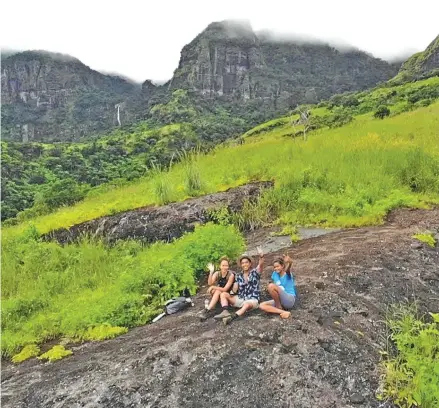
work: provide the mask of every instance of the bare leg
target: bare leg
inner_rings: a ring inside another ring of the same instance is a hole
[[[227,292],[222,292],[220,295],[221,302],[221,306],[223,307],[227,307],[229,304],[233,305],[234,303],[234,301],[233,296],[232,296]]]
[[[218,301],[220,298],[221,293],[223,293],[223,292],[216,290],[218,291],[215,291],[210,302],[208,306],[208,310],[210,310],[214,309],[214,308],[218,302]]]
[[[284,310],[276,307],[271,304],[271,301],[267,301],[260,304],[260,309],[267,313],[272,313],[281,315],[281,317],[286,318],[290,316],[290,312]]]
[[[236,313],[236,315],[241,316],[245,314],[246,312],[247,311],[252,309],[254,307],[251,304],[247,303],[245,303]]]
[[[275,302],[275,307],[278,309],[282,309],[281,303],[280,300],[279,290],[278,286],[272,283],[271,282],[268,286],[268,291],[270,295]]]

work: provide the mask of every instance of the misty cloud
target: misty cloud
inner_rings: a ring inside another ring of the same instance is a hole
[[[3,19],[0,29],[1,46],[17,50],[42,49],[71,55],[96,70],[110,72],[141,82],[150,77],[156,82],[163,82],[172,77],[173,71],[178,65],[181,49],[214,21],[233,20],[227,31],[228,36],[252,35],[248,27],[253,27],[254,34],[280,41],[293,41],[301,43],[326,43],[344,52],[360,49],[380,58],[389,60],[404,59],[413,52],[423,51],[438,34],[437,19],[439,4],[438,0],[418,0],[415,8],[402,7],[398,0],[370,0],[359,7],[353,7],[351,1],[343,0],[304,2],[294,3],[287,0],[273,0],[258,4],[249,0],[223,0],[216,7],[208,8],[193,0],[178,2],[171,0],[162,0],[158,2],[139,2],[135,0],[124,0],[120,7],[113,7],[99,1],[79,0],[64,3],[69,15],[67,19],[64,10],[56,0],[24,0],[19,4],[21,9],[19,27],[16,19],[8,18]],[[7,1],[3,6],[3,14],[7,16],[16,15],[16,4]]]

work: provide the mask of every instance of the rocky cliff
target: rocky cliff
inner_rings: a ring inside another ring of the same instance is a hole
[[[327,44],[316,44],[274,40],[270,35],[256,35],[248,24],[226,21],[211,24],[190,43],[183,48],[179,65],[169,86],[170,89],[183,88],[192,89],[203,95],[217,98],[225,97],[238,100],[261,99],[270,100],[274,105],[285,104],[293,106],[299,103],[313,103],[337,93],[368,88],[387,80],[396,74],[398,67],[357,50],[353,50],[342,52]]]
[[[300,103],[314,103],[338,93],[371,87],[394,76],[400,67],[378,59],[358,50],[340,51],[329,45],[274,40],[267,34],[255,34],[250,25],[228,21],[211,24],[190,43],[183,48],[179,65],[170,81],[163,86],[157,86],[146,80],[141,87],[119,77],[102,74],[91,69],[73,57],[38,51],[12,53],[2,60],[1,78],[2,86],[2,140],[26,141],[76,141],[146,117],[152,105],[168,101],[170,92],[181,88],[190,90],[202,102],[214,103],[228,108],[231,113],[253,124],[250,119],[254,112],[267,112],[267,118],[281,114]]]
[[[419,79],[421,78],[435,75],[439,75],[439,34],[423,52],[417,53],[410,57],[402,66],[395,80],[406,81]]]
[[[50,141],[79,139],[83,136],[109,129],[123,121],[132,120],[136,113],[133,103],[140,93],[140,86],[115,76],[104,75],[91,69],[75,58],[65,55],[36,51],[28,51],[10,55],[2,60],[1,74],[2,98],[2,137],[7,140],[26,141],[39,140]]]

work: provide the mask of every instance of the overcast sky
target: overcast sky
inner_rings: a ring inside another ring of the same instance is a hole
[[[310,35],[324,40],[341,41],[367,51],[380,58],[387,59],[400,55],[423,50],[439,33],[439,0],[416,0],[406,7],[401,0],[369,0],[365,1],[341,0],[286,1],[274,0],[264,1],[257,5],[255,1],[225,0],[215,1],[171,0],[77,0],[71,1],[49,0],[21,0],[16,2],[6,1],[2,3],[2,19],[0,27],[0,47],[4,48],[21,49],[42,49],[70,54],[96,70],[119,73],[138,81],[149,79],[156,81],[169,79],[178,64],[181,48],[189,42],[211,22],[227,19],[248,19],[255,31],[268,29],[283,33]]]

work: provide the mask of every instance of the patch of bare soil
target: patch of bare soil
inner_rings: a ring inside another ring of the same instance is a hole
[[[423,228],[439,232],[439,210],[404,210],[393,211],[384,226],[345,230],[305,240],[267,255],[263,286],[267,284],[271,272],[270,265],[274,257],[287,251],[295,260],[295,274],[300,295],[300,303],[292,318],[286,321],[256,311],[226,327],[212,320],[200,322],[197,315],[204,305],[204,289],[196,297],[195,306],[186,312],[164,318],[157,323],[134,329],[125,335],[110,341],[84,344],[73,348],[74,356],[53,364],[30,361],[17,366],[5,365],[2,375],[2,402],[4,407],[282,407],[390,407],[391,403],[381,404],[374,398],[379,382],[379,350],[386,348],[385,314],[390,304],[417,300],[423,310],[439,312],[439,249],[419,244],[410,236]],[[265,240],[266,235],[248,239],[250,251]]]

